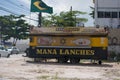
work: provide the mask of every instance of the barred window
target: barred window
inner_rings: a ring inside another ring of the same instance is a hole
[[[119,13],[119,19],[120,17],[120,11]]]
[[[104,18],[104,12],[98,12],[98,18]]]
[[[105,18],[111,18],[111,12],[105,12]]]
[[[118,13],[116,12],[112,12],[112,18],[118,18]]]
[[[98,18],[118,18],[118,12],[106,12],[98,11]],[[119,19],[120,17],[120,11],[119,13]]]

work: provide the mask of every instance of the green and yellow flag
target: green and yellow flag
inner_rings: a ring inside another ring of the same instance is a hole
[[[52,14],[53,12],[53,8],[48,6],[41,0],[31,0],[31,12],[44,12]]]

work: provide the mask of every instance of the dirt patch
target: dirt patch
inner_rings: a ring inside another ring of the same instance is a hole
[[[120,80],[120,64],[116,63],[104,63],[101,65],[96,64],[92,64],[88,62],[87,63],[73,64],[60,64],[54,61],[44,62],[39,63],[35,63],[31,61],[27,58],[22,57],[22,55],[13,55],[9,58],[0,58],[0,80]]]

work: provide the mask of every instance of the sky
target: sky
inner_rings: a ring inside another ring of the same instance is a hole
[[[72,6],[72,9],[75,10],[81,11],[83,12],[87,12],[87,14],[86,15],[82,15],[79,17],[87,18],[88,20],[87,24],[86,22],[85,25],[86,26],[93,26],[94,20],[90,17],[92,16],[88,15],[91,11],[90,6],[94,6],[93,1],[94,0],[41,0],[44,2],[49,6],[53,7],[53,14],[57,13],[58,14],[62,11],[69,11],[71,6]],[[31,18],[36,20],[38,16],[37,17],[37,13],[31,12],[30,13],[30,8],[31,0],[0,0],[1,1],[0,5],[0,15],[7,15],[13,13],[19,15],[23,14],[27,16],[25,17]],[[26,19],[28,23],[29,22],[31,24],[35,25],[38,23],[35,21]],[[48,13],[42,13],[43,17],[44,16],[48,15]],[[4,9],[4,11],[2,10],[1,9]],[[7,10],[8,12],[5,11]]]

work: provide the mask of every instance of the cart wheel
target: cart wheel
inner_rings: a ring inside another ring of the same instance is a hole
[[[78,58],[70,58],[70,63],[75,64],[80,62],[80,59]]]
[[[68,62],[68,58],[58,58],[57,61],[58,59],[58,63],[67,63]]]

